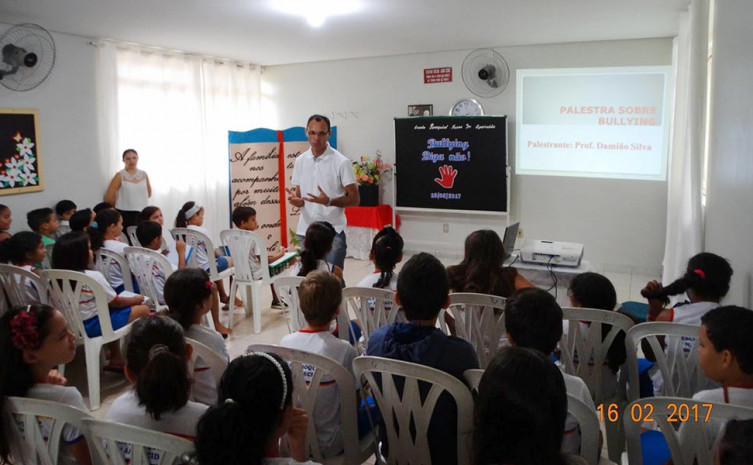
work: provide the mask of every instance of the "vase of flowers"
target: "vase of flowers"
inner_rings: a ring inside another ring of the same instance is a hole
[[[377,151],[376,156],[372,158],[368,156],[362,156],[358,162],[353,162],[353,167],[356,180],[358,187],[360,199],[360,206],[377,206],[379,198],[379,187],[380,180],[383,174],[391,170],[391,165],[384,162],[380,151]]]

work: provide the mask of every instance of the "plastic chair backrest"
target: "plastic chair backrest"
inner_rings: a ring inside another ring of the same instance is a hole
[[[124,253],[132,273],[138,283],[140,294],[148,297],[159,305],[164,306],[164,294],[156,286],[154,280],[154,273],[156,272],[162,275],[166,281],[173,271],[172,266],[167,258],[159,252],[141,247],[125,247]]]
[[[224,372],[228,365],[228,362],[219,354],[207,346],[191,338],[186,337],[186,342],[190,343],[193,348],[191,360],[194,366],[198,357],[201,357],[202,361],[208,366],[218,386]]]
[[[714,461],[714,452],[722,434],[718,434],[716,438],[709,437],[709,421],[721,424],[733,419],[745,420],[753,419],[753,408],[719,403],[710,403],[675,397],[649,397],[632,402],[627,408],[622,416],[626,434],[628,459],[630,465],[642,465],[641,434],[643,430],[643,423],[650,420],[652,424],[658,424],[669,448],[674,465],[712,465]]]
[[[559,346],[561,351],[560,359],[564,366],[565,373],[581,378],[586,384],[596,404],[602,403],[604,397],[603,369],[601,369],[607,361],[608,351],[619,332],[626,332],[635,325],[630,318],[615,311],[610,311],[588,308],[563,307],[563,320],[569,320],[568,331],[563,333]],[[588,325],[588,329],[584,332],[580,323],[598,323]],[[604,337],[602,324],[611,326]]]
[[[136,233],[137,226],[128,226],[126,229],[127,235],[130,240],[130,244],[135,247],[142,247],[142,246],[138,240]]]
[[[50,290],[51,300],[58,310],[63,312],[71,330],[75,330],[78,337],[88,338],[83,323],[83,318],[80,309],[81,294],[85,285],[91,291],[94,297],[103,338],[111,340],[115,338],[110,318],[107,297],[103,288],[97,281],[81,272],[66,270],[43,270],[41,276],[47,284]]]
[[[190,255],[187,264],[188,267],[199,268],[198,259],[199,253],[197,249],[202,248],[206,249],[207,258],[209,269],[210,280],[214,282],[221,279],[220,273],[218,272],[217,265],[214,255],[214,246],[211,240],[207,235],[195,230],[187,228],[175,228],[170,231],[175,240],[181,240],[189,246],[194,247],[194,251]],[[234,274],[231,268],[223,272],[223,276]]]
[[[637,347],[641,340],[647,340],[656,358],[655,363],[659,370],[663,380],[662,395],[670,397],[677,397],[690,398],[697,392],[711,387],[711,381],[706,378],[698,362],[699,326],[667,322],[649,322],[636,325],[627,331],[625,340],[629,375],[629,389],[628,398],[636,401],[639,397]],[[663,349],[657,336],[665,336]]]
[[[250,231],[230,229],[221,231],[220,236],[222,243],[228,247],[233,258],[234,278],[244,282],[250,282],[255,281],[252,271],[250,255],[253,254],[259,257],[260,268],[257,274],[261,273],[261,279],[264,284],[270,283],[268,255],[266,242],[256,233]]]
[[[187,463],[189,456],[194,450],[193,443],[183,438],[160,432],[123,424],[100,421],[86,418],[83,422],[83,428],[91,439],[89,445],[93,455],[99,459],[100,463],[112,465],[171,465],[175,463]]]
[[[481,368],[485,368],[498,351],[506,342],[506,333],[504,319],[505,298],[493,295],[473,293],[452,293],[450,297],[450,305],[441,311],[438,320],[439,327],[447,334],[450,333],[444,318],[445,311],[455,319],[456,336],[468,341],[475,349]]]
[[[23,463],[35,463],[45,465],[55,465],[59,463],[60,447],[63,442],[62,437],[63,428],[68,425],[81,430],[82,420],[92,417],[86,412],[73,407],[55,402],[28,398],[14,397],[6,397],[3,415],[11,415],[13,417],[1,419],[10,425],[15,436],[23,439]]]
[[[284,308],[288,309],[290,316],[290,332],[297,331],[305,326],[306,322],[300,307],[298,288],[305,278],[297,276],[278,276],[272,282],[279,299]]]
[[[318,395],[324,380],[327,384],[334,380],[338,390],[340,399],[340,430],[343,442],[345,464],[352,464],[362,463],[358,432],[356,384],[353,375],[344,367],[330,358],[321,355],[299,350],[264,344],[253,344],[248,347],[247,352],[266,352],[275,353],[288,362],[291,370],[293,381],[293,404],[307,412],[309,419],[306,441],[307,449],[314,462],[324,463],[318,440],[315,418],[315,411]],[[304,366],[306,371],[311,371],[311,379],[307,381],[304,375]]]
[[[394,292],[390,290],[386,289],[362,287],[347,287],[342,290],[343,306],[341,312],[353,311],[358,319],[364,340],[364,345],[367,346],[370,335],[377,329],[381,327],[392,323],[399,319],[404,322],[404,318],[399,318],[400,310],[398,306],[394,301]],[[390,307],[389,311],[386,307]]]
[[[115,252],[102,247],[94,252],[94,268],[102,273],[114,289],[115,287],[111,280],[111,271],[114,266],[120,270],[125,290],[132,292],[134,291],[131,273],[128,262],[124,256]]]
[[[26,305],[34,303],[41,303],[45,304],[49,303],[49,292],[46,283],[36,274],[16,266],[5,264],[0,264],[0,285],[10,304],[10,308],[21,305]]]
[[[468,369],[463,374],[465,379],[472,393],[478,393],[478,387],[485,371],[484,369]]]
[[[470,463],[469,443],[473,425],[473,401],[470,390],[465,384],[448,373],[423,365],[378,357],[363,356],[354,359],[353,368],[357,382],[363,378],[369,385],[383,418],[389,447],[387,463],[392,464],[402,463],[429,464],[431,460],[427,434],[432,414],[441,394],[446,391],[455,401],[457,410],[457,464],[466,465]],[[430,387],[423,401],[420,393],[419,382],[428,383]],[[402,381],[402,396],[396,384],[396,377]],[[417,433],[413,439],[411,433],[413,424]]]
[[[567,412],[577,420],[580,430],[580,456],[586,460],[589,465],[595,465],[599,463],[600,452],[599,447],[599,437],[600,427],[599,420],[590,406],[589,406],[577,397],[567,393]]]

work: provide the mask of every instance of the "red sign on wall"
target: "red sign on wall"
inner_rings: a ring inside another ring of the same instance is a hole
[[[439,83],[452,82],[452,67],[442,67],[440,68],[434,68],[424,69],[424,84],[433,83]]]

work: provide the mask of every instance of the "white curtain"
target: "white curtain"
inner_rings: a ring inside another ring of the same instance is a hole
[[[111,177],[122,168],[121,153],[129,147],[139,152],[139,167],[148,173],[152,188],[151,204],[161,208],[165,217],[165,226],[172,229],[175,216],[183,203],[190,200],[198,202],[205,207],[204,226],[211,232],[213,240],[219,241],[219,231],[228,228],[230,223],[228,130],[243,131],[257,127],[260,119],[260,67],[184,54],[105,42],[98,45],[98,76],[102,152],[109,161],[107,177]]]
[[[693,0],[687,12],[681,13],[678,36],[674,39],[674,57],[675,87],[674,117],[670,150],[670,164],[668,172],[668,188],[667,223],[662,281],[666,284],[684,274],[688,259],[702,250],[703,238],[703,216],[701,197],[703,153],[705,141],[709,11],[709,0]]]

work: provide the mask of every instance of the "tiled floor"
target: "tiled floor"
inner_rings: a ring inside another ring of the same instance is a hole
[[[245,316],[242,310],[237,310],[234,316],[234,334],[227,340],[228,352],[232,358],[244,353],[249,344],[256,343],[265,343],[276,344],[285,335],[289,332],[287,321],[282,311],[277,309],[265,308],[262,313],[262,332],[258,334],[253,333],[252,318]],[[618,302],[626,300],[642,300],[638,291],[653,277],[612,273],[605,273],[615,286],[618,297]],[[93,412],[94,417],[103,418],[115,398],[130,387],[124,377],[104,372],[101,379],[102,387],[101,392],[102,404],[101,408]],[[66,374],[70,383],[76,386],[87,397],[87,389],[83,351],[83,346],[73,363],[66,368]],[[348,258],[346,262],[345,271],[345,282],[354,285],[373,270],[373,265],[367,261]],[[261,301],[267,305],[271,302],[271,289],[265,288]],[[444,259],[445,265],[457,263],[457,261],[449,261]]]

